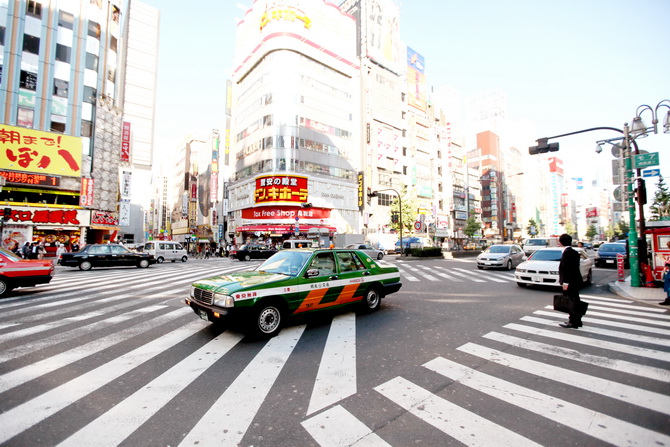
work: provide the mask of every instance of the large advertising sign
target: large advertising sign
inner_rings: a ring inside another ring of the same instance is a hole
[[[426,111],[425,76],[425,64],[423,56],[408,47],[407,50],[407,62],[408,104],[422,111]]]
[[[81,138],[23,128],[4,125],[0,125],[0,168],[15,171],[81,177],[82,144]]]
[[[255,203],[280,202],[288,202],[299,203],[306,202],[308,198],[308,181],[307,177],[279,175],[273,176],[265,176],[256,178],[256,186],[254,194]]]
[[[368,20],[366,42],[367,56],[379,64],[392,71],[399,72],[401,67],[402,59],[401,42],[399,28],[399,19],[400,13],[397,4],[390,0],[369,0],[367,14]]]
[[[81,181],[80,196],[80,206],[85,207],[92,207],[94,198],[94,179],[92,178],[82,177]]]

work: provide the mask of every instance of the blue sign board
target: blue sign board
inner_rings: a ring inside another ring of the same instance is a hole
[[[645,177],[649,177],[660,176],[660,170],[659,168],[655,168],[653,169],[647,169],[642,171],[642,176]]]

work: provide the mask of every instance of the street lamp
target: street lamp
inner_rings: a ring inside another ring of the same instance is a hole
[[[403,256],[404,252],[403,239],[403,233],[402,204],[401,197],[397,190],[390,188],[383,189],[374,191],[368,193],[368,197],[377,197],[379,192],[388,191],[393,191],[397,195],[399,203],[399,219],[400,217],[399,228],[400,238],[399,242],[401,251],[400,255]]]

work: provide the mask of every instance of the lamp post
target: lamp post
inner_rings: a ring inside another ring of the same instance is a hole
[[[401,252],[400,254],[402,257],[404,253],[403,238],[403,229],[402,208],[402,204],[401,197],[397,190],[390,188],[373,191],[367,194],[370,197],[377,197],[379,192],[388,191],[393,191],[397,195],[399,204],[399,220],[400,218],[399,227],[399,232],[400,238],[399,240]]]

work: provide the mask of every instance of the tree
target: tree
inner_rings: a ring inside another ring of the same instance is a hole
[[[596,225],[590,225],[587,230],[586,235],[589,240],[592,240],[594,236],[598,234],[598,232],[595,226]]]
[[[572,221],[567,221],[565,224],[565,230],[566,234],[568,234],[572,236],[576,239],[576,232],[574,224],[573,225]]]
[[[665,184],[663,176],[660,176],[657,186],[657,189],[654,195],[654,199],[653,203],[650,207],[651,214],[650,220],[654,221],[661,220],[665,220],[670,214],[670,193],[668,190],[668,186]]]
[[[403,236],[409,235],[411,233],[416,216],[415,212],[416,208],[415,204],[407,198],[406,187],[403,187],[402,191],[399,192],[402,198],[402,214]],[[390,206],[391,213],[399,213],[400,208],[398,198],[399,197],[395,196]],[[400,228],[400,221],[396,222],[392,222],[390,226],[398,232]]]
[[[470,216],[467,220],[463,231],[465,235],[469,238],[472,238],[475,234],[481,230],[481,224],[474,216]]]
[[[531,218],[532,219],[529,219],[528,225],[526,228],[526,232],[531,235],[533,236],[537,235],[538,231],[538,226],[535,220]]]

